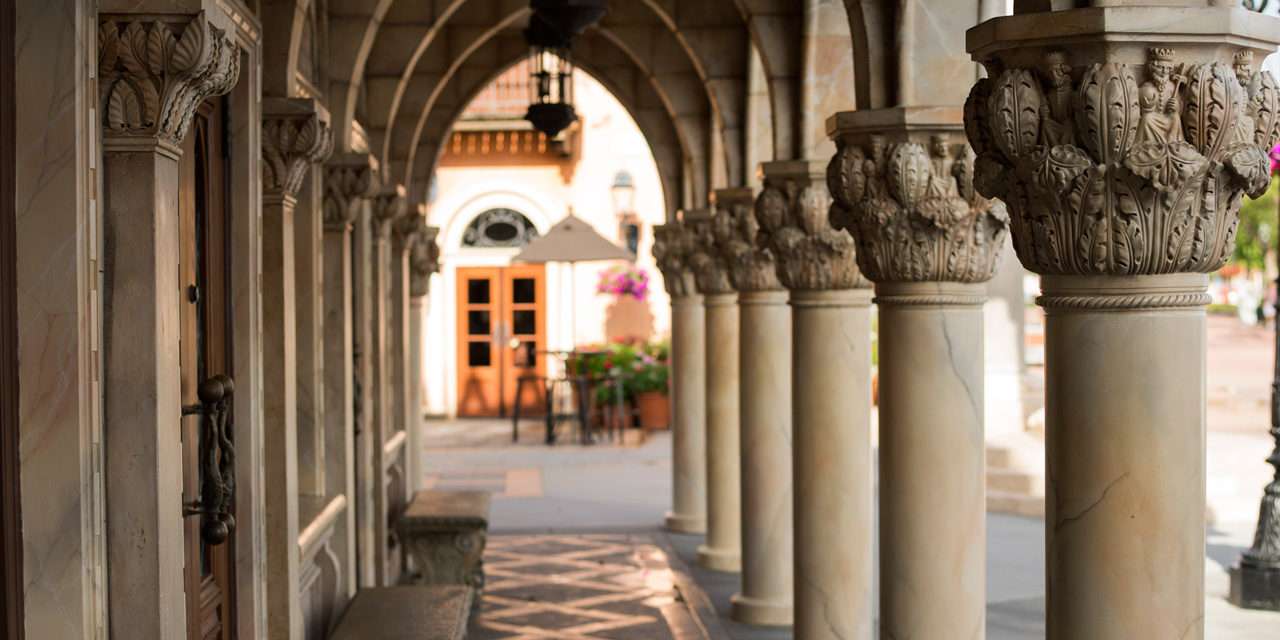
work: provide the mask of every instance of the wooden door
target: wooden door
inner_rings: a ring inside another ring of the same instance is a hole
[[[229,242],[224,111],[221,99],[212,99],[200,107],[185,141],[179,170],[181,182],[179,208],[181,312],[180,385],[183,408],[201,405],[197,391],[202,382],[218,374],[231,375],[230,341]],[[221,544],[211,544],[202,534],[203,514],[188,511],[184,518],[185,540],[184,576],[188,624],[187,640],[230,640],[234,638],[233,553],[234,535]],[[202,488],[201,441],[204,436],[204,415],[185,411],[182,419],[183,503],[191,507],[201,502]]]
[[[457,321],[458,333],[458,415],[472,417],[508,416],[514,406],[517,377],[526,373],[546,371],[542,352],[545,348],[545,271],[542,265],[521,265],[510,267],[459,268],[458,273]],[[541,397],[526,390],[522,400],[522,411],[537,412],[542,410]]]
[[[13,2],[0,2],[0,636],[12,640],[23,638],[23,605],[22,550],[20,508],[18,405],[19,399],[16,280],[15,155],[15,11]]]

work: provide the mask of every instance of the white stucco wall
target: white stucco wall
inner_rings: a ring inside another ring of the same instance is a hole
[[[654,317],[654,337],[667,337],[670,327],[669,303],[652,256],[653,226],[666,220],[667,214],[657,168],[645,138],[621,104],[593,78],[580,72],[576,79],[576,106],[581,122],[581,156],[567,184],[558,167],[447,167],[436,170],[434,196],[428,210],[429,224],[440,227],[441,272],[433,276],[425,322],[423,410],[432,415],[454,415],[456,407],[457,377],[456,281],[458,267],[507,265],[518,250],[462,248],[462,237],[467,225],[478,215],[493,208],[508,208],[524,214],[543,235],[572,208],[575,215],[592,225],[603,236],[622,245],[611,189],[617,172],[630,172],[635,184],[634,210],[643,225],[636,264],[651,275],[649,310]],[[576,286],[571,284],[569,265],[547,264],[546,299],[548,349],[569,349],[574,343],[571,326],[576,323],[577,344],[605,342],[605,311],[613,297],[594,293],[599,272],[617,263],[603,262],[576,265]]]

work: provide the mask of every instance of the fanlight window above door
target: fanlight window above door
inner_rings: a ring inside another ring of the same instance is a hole
[[[462,242],[462,247],[487,248],[499,248],[522,247],[539,235],[536,228],[524,215],[511,209],[499,208],[488,210],[478,215],[465,230]]]

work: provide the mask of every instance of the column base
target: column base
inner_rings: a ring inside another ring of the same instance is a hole
[[[758,626],[771,626],[776,627],[791,626],[794,621],[794,615],[793,604],[788,601],[770,601],[747,597],[740,593],[731,596],[731,619],[746,624]]]
[[[1234,605],[1242,608],[1280,611],[1280,568],[1258,567],[1242,564],[1238,564],[1230,569],[1230,580],[1229,601]]]
[[[741,569],[741,555],[739,550],[716,549],[706,545],[700,545],[697,550],[699,565],[704,568],[716,571],[731,573],[739,573]]]
[[[705,516],[690,516],[677,514],[673,512],[667,512],[665,519],[665,527],[670,531],[678,533],[699,534],[704,534],[706,531],[706,520]]]

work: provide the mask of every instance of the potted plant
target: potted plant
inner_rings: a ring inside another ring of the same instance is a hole
[[[670,424],[669,387],[670,368],[668,363],[667,350],[664,345],[652,345],[644,350],[632,366],[629,385],[635,401],[641,426],[646,430],[659,429],[668,429]]]

